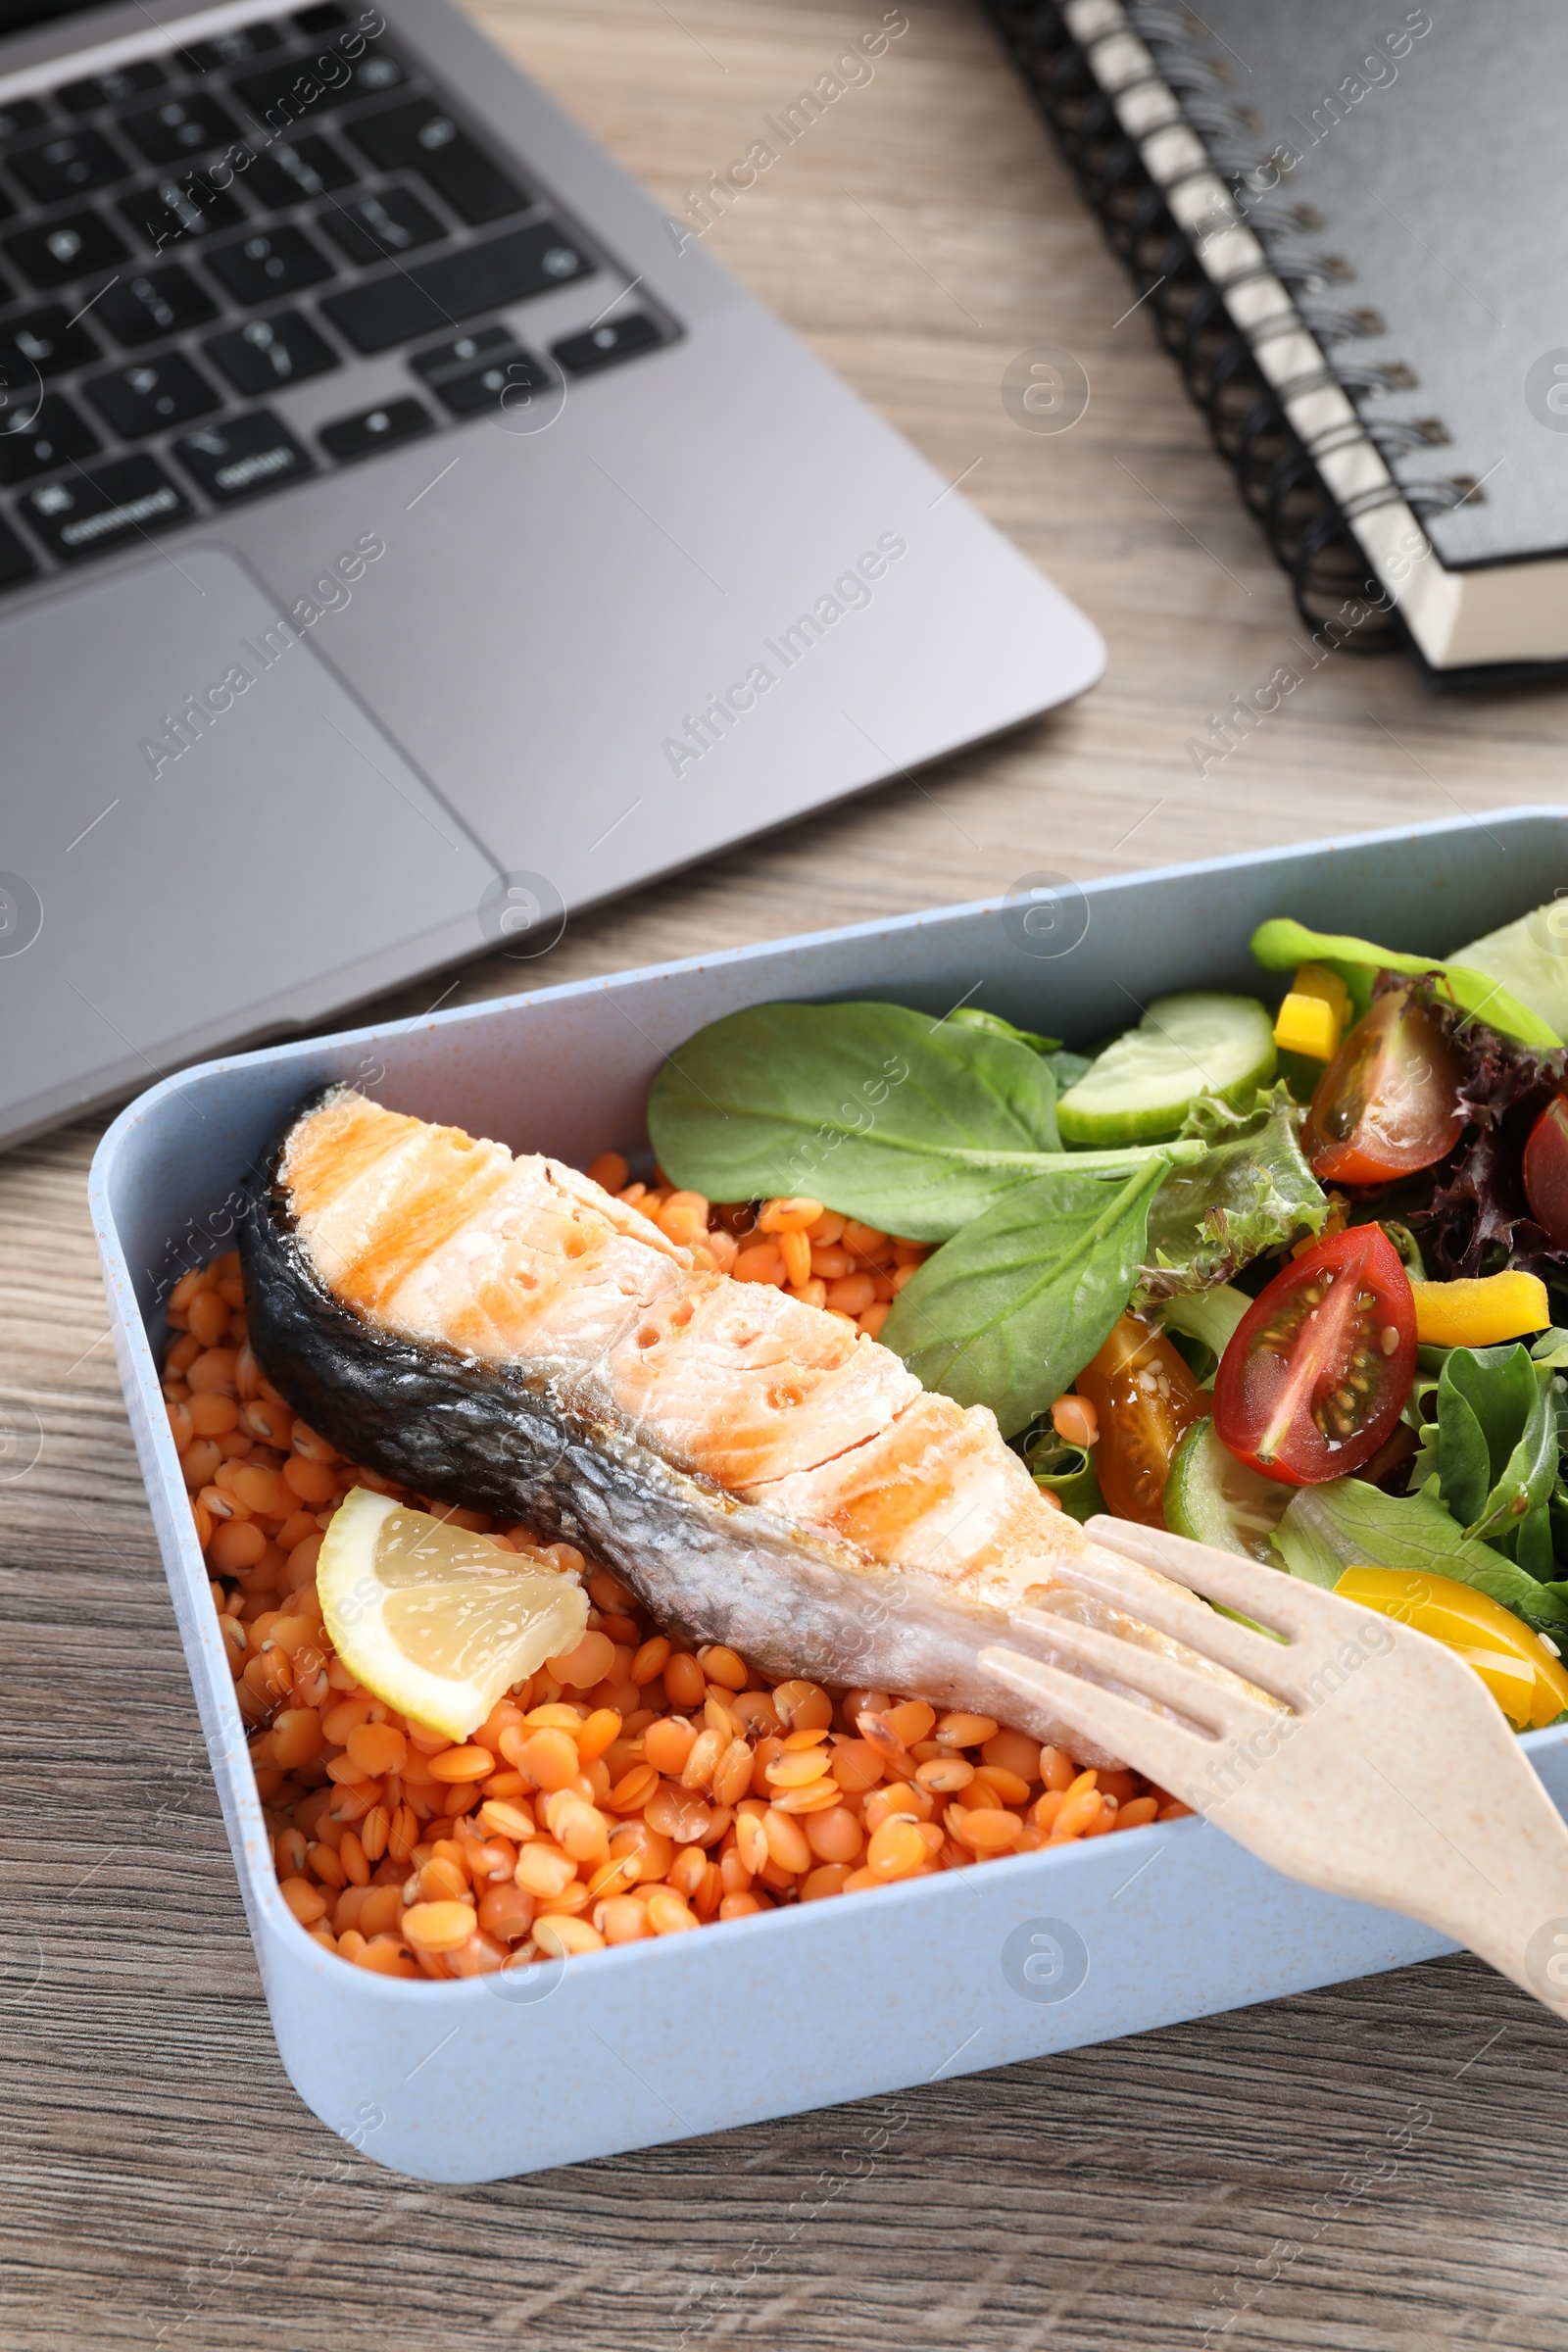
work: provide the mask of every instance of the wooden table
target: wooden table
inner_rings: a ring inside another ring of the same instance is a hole
[[[0,2021],[6,2038],[3,2341],[18,2351],[176,2341],[192,2352],[463,2352],[469,2346],[678,2347],[676,2313],[710,2308],[710,2335],[768,2347],[1153,2348],[1213,2343],[1422,2352],[1446,2344],[1561,2348],[1568,2289],[1558,2179],[1567,2114],[1561,2035],[1522,1995],[1463,1959],[903,2095],[887,2154],[854,2159],[869,2110],[828,2112],[485,2189],[434,2190],[376,2172],[302,2108],[277,2065],[111,1359],[83,1185],[97,1125],[87,1121],[0,1162],[0,1399],[37,1413],[42,1454],[4,1494],[3,1592],[9,1630]],[[1142,315],[970,0],[909,0],[911,29],[713,231],[710,245],[1096,617],[1111,648],[1107,677],[1087,700],[1012,739],[573,924],[538,982],[991,893],[1041,864],[1082,875],[1556,796],[1564,728],[1560,695],[1433,702],[1404,662],[1337,656],[1201,780],[1186,746],[1236,694],[1267,679],[1300,631],[1285,587]],[[881,13],[818,0],[489,0],[482,21],[672,208]],[[1095,386],[1089,415],[1059,438],[1017,430],[998,396],[1007,361],[1047,340],[1078,354]],[[508,964],[467,968],[450,1003],[517,985]],[[749,2282],[736,2260],[755,2238],[769,2252]]]

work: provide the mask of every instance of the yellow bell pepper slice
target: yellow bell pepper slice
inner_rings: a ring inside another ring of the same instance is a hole
[[[1414,1627],[1455,1650],[1482,1675],[1509,1719],[1522,1728],[1540,1728],[1568,1707],[1568,1668],[1525,1623],[1489,1595],[1461,1582],[1433,1573],[1356,1565],[1347,1569],[1334,1587],[1339,1595]]]
[[[1298,966],[1279,1013],[1273,1034],[1278,1048],[1326,1062],[1334,1057],[1344,1031],[1349,1024],[1353,1012],[1348,989],[1340,975],[1319,964],[1307,962]]]
[[[1353,1007],[1348,988],[1342,976],[1324,965],[1314,962],[1304,962],[1298,967],[1292,985],[1292,993],[1317,999],[1330,1005],[1338,1030],[1342,1032],[1351,1024]]]
[[[1545,1285],[1537,1275],[1511,1270],[1485,1278],[1411,1282],[1419,1341],[1446,1346],[1482,1347],[1517,1339],[1547,1328],[1551,1319]]]
[[[1519,1730],[1533,1727],[1536,1721],[1535,1702],[1538,1686],[1531,1664],[1501,1651],[1451,1644],[1455,1652],[1478,1673],[1511,1723]]]
[[[1340,1033],[1332,1007],[1320,998],[1292,992],[1282,1002],[1273,1031],[1276,1047],[1325,1063],[1331,1059],[1338,1048]]]

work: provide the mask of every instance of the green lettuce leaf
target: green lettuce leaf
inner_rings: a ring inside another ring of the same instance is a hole
[[[1354,1477],[1298,1490],[1275,1532],[1274,1542],[1292,1574],[1330,1589],[1348,1566],[1369,1565],[1443,1575],[1482,1591],[1532,1625],[1555,1630],[1568,1625],[1568,1583],[1542,1583],[1487,1544],[1465,1534],[1430,1481],[1419,1494],[1397,1498]]]
[[[1182,1135],[1208,1146],[1200,1159],[1170,1171],[1153,1203],[1149,1224],[1150,1257],[1142,1269],[1134,1302],[1141,1306],[1226,1282],[1260,1253],[1321,1229],[1331,1206],[1300,1151],[1299,1137],[1303,1115],[1282,1081],[1245,1111],[1237,1111],[1211,1097],[1200,1098],[1189,1115]]]
[[[1371,980],[1380,969],[1407,976],[1439,973],[1459,1011],[1482,1020],[1498,1033],[1532,1046],[1555,1047],[1564,1043],[1546,1023],[1487,972],[1434,956],[1413,956],[1388,950],[1354,936],[1320,934],[1285,917],[1263,923],[1253,934],[1251,948],[1255,959],[1269,970],[1292,970],[1304,960],[1327,964],[1345,979],[1358,1016],[1369,1008]]]
[[[1469,1536],[1507,1551],[1535,1576],[1544,1579],[1551,1574],[1553,1554],[1548,1505],[1557,1478],[1558,1430],[1549,1373],[1539,1372],[1527,1348],[1518,1343],[1484,1348],[1450,1348],[1438,1384],[1438,1465],[1442,1496]]]

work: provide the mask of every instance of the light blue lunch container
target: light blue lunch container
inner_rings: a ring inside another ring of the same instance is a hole
[[[351,1080],[390,1106],[575,1163],[642,1141],[646,1089],[662,1056],[707,1021],[759,1000],[879,997],[943,1013],[964,1001],[1078,1045],[1130,1022],[1150,996],[1197,986],[1261,992],[1247,941],[1272,914],[1435,956],[1517,916],[1568,882],[1568,814],[1528,809],[1078,885],[1038,873],[1008,898],[553,988],[454,1011],[211,1061],[150,1089],[114,1122],[95,1156],[90,1188],[122,1378],[283,2066],[312,2111],[384,2167],[430,2181],[485,2181],[1004,2064],[1403,1965],[1452,1948],[1403,1918],[1296,1886],[1196,1818],[494,1978],[437,1984],[380,1979],[322,1951],[278,1896],[235,1698],[159,1386],[164,1297],[185,1267],[229,1245],[242,1184],[297,1102],[329,1080]],[[1568,1732],[1548,1729],[1524,1743],[1560,1807],[1568,1813]]]

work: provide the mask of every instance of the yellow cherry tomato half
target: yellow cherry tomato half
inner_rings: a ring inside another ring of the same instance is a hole
[[[1339,1594],[1415,1628],[1452,1648],[1479,1672],[1510,1720],[1521,1728],[1541,1728],[1568,1707],[1568,1668],[1524,1622],[1483,1592],[1439,1574],[1357,1565],[1348,1568],[1335,1585]]]

